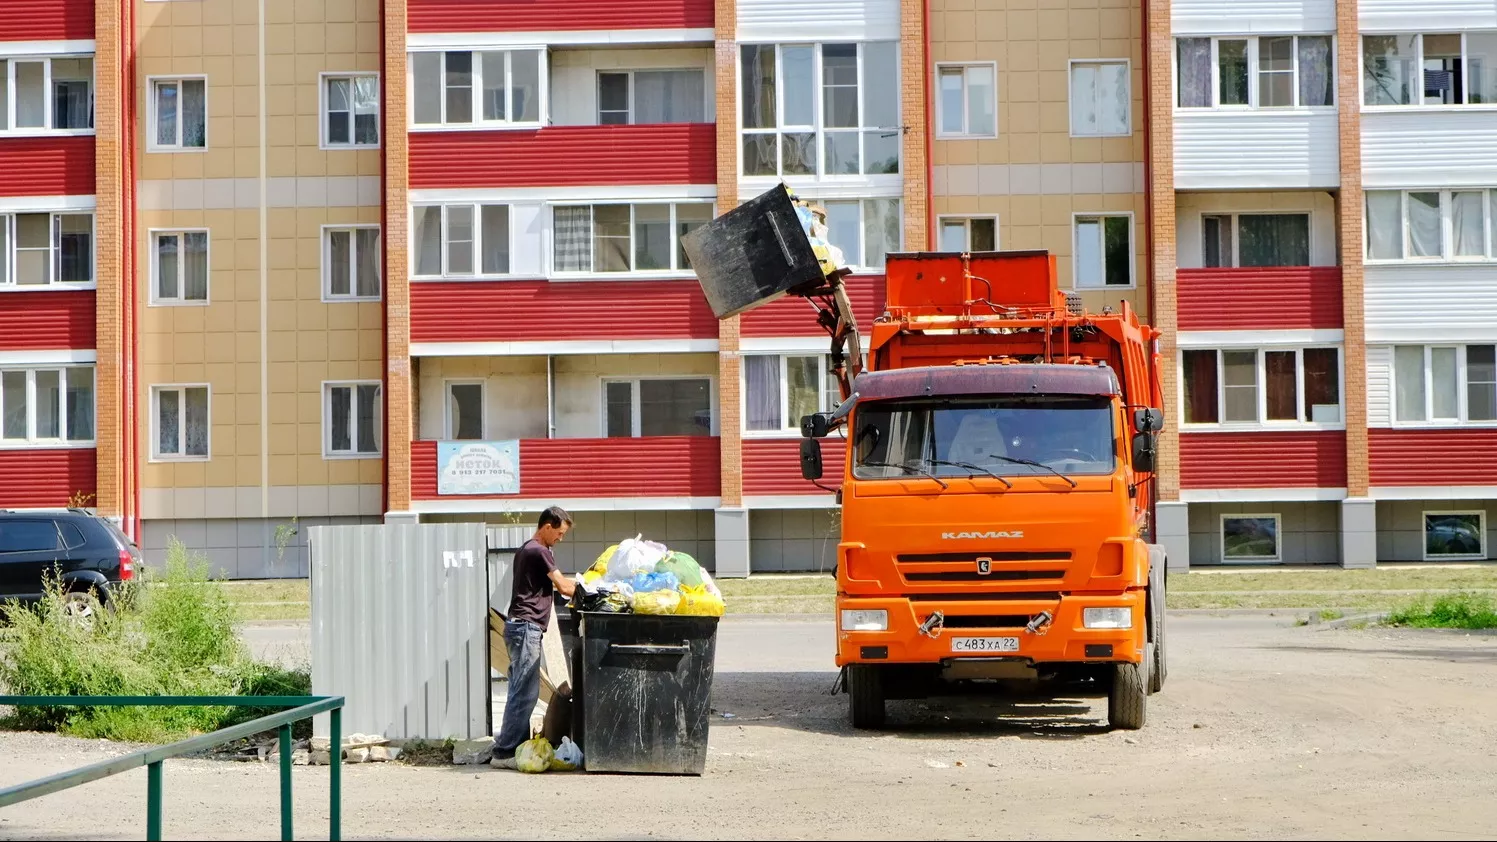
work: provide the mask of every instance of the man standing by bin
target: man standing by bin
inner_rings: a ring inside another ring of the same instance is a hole
[[[510,661],[507,700],[501,728],[495,741],[491,765],[498,768],[516,769],[515,752],[519,745],[530,737],[530,720],[539,695],[543,635],[549,624],[554,601],[553,589],[570,598],[575,590],[574,582],[558,571],[551,549],[563,539],[572,525],[572,517],[564,510],[553,505],[542,512],[535,535],[521,547],[514,557],[511,605],[503,632]]]

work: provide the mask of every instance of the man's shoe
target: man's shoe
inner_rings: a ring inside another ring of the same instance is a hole
[[[516,756],[512,754],[507,757],[495,756],[491,758],[490,763],[491,768],[500,769],[518,770]]]

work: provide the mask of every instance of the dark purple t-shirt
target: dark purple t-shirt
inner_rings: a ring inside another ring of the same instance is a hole
[[[524,544],[515,555],[512,580],[512,598],[508,620],[512,622],[528,621],[545,629],[548,625],[554,601],[553,592],[554,586],[548,577],[550,572],[557,569],[551,550],[532,538]]]

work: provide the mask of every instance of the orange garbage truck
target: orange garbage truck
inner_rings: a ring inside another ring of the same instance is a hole
[[[836,490],[842,513],[836,572],[837,661],[854,728],[876,728],[884,723],[886,700],[1009,687],[1016,682],[1105,697],[1110,727],[1135,730],[1145,724],[1148,699],[1165,681],[1165,554],[1150,538],[1157,433],[1163,425],[1155,330],[1141,323],[1125,301],[1118,311],[1085,312],[1077,295],[1057,288],[1055,258],[1046,252],[902,253],[886,257],[886,307],[863,336],[854,320],[836,251],[821,239],[820,213],[779,185],[681,240],[710,304],[721,319],[790,294],[810,299],[831,336],[831,364],[843,387],[838,409],[802,418],[801,468],[806,480],[823,484],[821,440],[830,437],[847,452]]]

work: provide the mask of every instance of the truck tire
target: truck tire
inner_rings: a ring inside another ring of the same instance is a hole
[[[1147,664],[1115,663],[1113,677],[1108,699],[1108,725],[1115,730],[1138,730],[1145,725],[1147,704],[1146,670]]]
[[[885,698],[882,679],[882,671],[876,665],[860,664],[848,665],[847,680],[847,687],[849,698],[850,723],[854,729],[872,729],[882,727],[885,721]]]
[[[1149,693],[1157,693],[1161,691],[1167,675],[1165,637],[1165,624],[1162,607],[1160,608],[1151,629],[1151,635],[1152,661],[1149,676]]]

